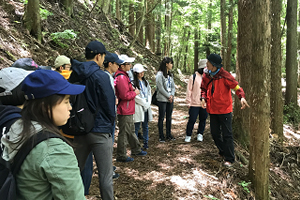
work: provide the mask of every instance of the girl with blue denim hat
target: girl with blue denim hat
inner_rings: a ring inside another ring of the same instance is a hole
[[[59,199],[85,199],[82,182],[78,165],[73,149],[60,134],[58,127],[65,124],[70,116],[70,111],[72,108],[69,102],[70,95],[76,95],[84,92],[85,86],[79,85],[72,85],[61,75],[54,71],[44,70],[40,69],[30,74],[23,80],[22,89],[25,95],[26,100],[23,108],[21,112],[21,118],[17,119],[9,128],[6,134],[2,135],[1,142],[3,149],[2,159],[12,162],[17,154],[22,153],[21,148],[28,141],[38,137],[38,135],[43,134],[49,135],[48,139],[37,144],[30,152],[25,159],[16,177],[17,193],[17,199],[42,199],[46,200]],[[55,133],[57,137],[49,137]]]
[[[143,133],[143,140],[144,146],[143,145],[144,150],[149,148],[148,143],[149,138],[148,133],[148,122],[153,120],[151,119],[153,119],[151,107],[151,88],[149,82],[145,79],[144,74],[145,70],[143,65],[141,64],[135,64],[133,68],[134,75],[133,85],[140,90],[140,94],[138,94],[135,98],[135,112],[133,116],[133,118],[135,125],[135,133],[138,138],[138,131],[140,127],[141,122],[142,123]]]

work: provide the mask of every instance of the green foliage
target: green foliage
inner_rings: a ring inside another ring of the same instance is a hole
[[[300,120],[300,107],[297,105],[293,105],[295,104],[291,103],[287,105],[284,105],[283,115],[284,113],[283,119],[285,124],[287,123],[291,123],[292,125],[297,126],[299,124]]]
[[[250,193],[250,189],[249,191],[248,186],[249,184],[250,186],[251,182],[247,182],[243,181],[239,183],[238,184],[242,186],[244,190],[248,193]]]
[[[24,3],[25,6],[28,2],[28,0],[19,0],[23,3]]]
[[[211,196],[213,195],[207,195],[209,196],[205,195],[203,196],[213,200],[220,200],[218,198]]]
[[[50,35],[52,40],[57,44],[63,48],[67,48],[69,46],[66,44],[62,42],[67,41],[75,39],[77,37],[77,33],[75,33],[72,29],[68,29],[62,32],[51,33],[51,35]]]
[[[40,8],[40,15],[42,20],[47,20],[47,17],[53,15],[53,13],[48,11],[47,9]]]

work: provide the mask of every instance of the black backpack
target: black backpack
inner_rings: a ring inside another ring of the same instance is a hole
[[[27,140],[21,147],[18,152],[15,156],[12,163],[8,161],[5,161],[0,155],[0,195],[1,199],[10,200],[15,200],[16,198],[17,189],[16,182],[16,176],[20,169],[20,168],[27,156],[34,147],[41,142],[48,139],[49,138],[63,138],[58,135],[54,134],[55,133],[41,131]],[[2,156],[2,150],[0,147],[0,152]]]
[[[70,135],[76,136],[88,134],[93,128],[94,127],[95,113],[91,111],[88,105],[86,98],[85,92],[82,93],[77,95],[70,96],[70,103],[72,107],[72,109],[70,112],[70,117],[65,125],[64,125],[60,127],[65,134]]]

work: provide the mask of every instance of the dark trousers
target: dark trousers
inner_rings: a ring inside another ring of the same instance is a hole
[[[219,154],[224,156],[225,157],[225,161],[228,161],[232,163],[235,161],[234,148],[233,138],[232,129],[232,113],[227,113],[229,114],[210,114],[210,127],[212,136],[216,145],[219,150]]]
[[[158,121],[159,137],[161,139],[165,139],[163,131],[163,123],[165,115],[166,113],[166,136],[167,138],[171,137],[171,123],[172,119],[173,105],[173,101],[172,103],[168,102],[162,102],[158,101],[157,103],[159,108],[159,117]]]
[[[192,134],[193,128],[198,116],[199,116],[199,122],[197,134],[203,134],[205,127],[206,123],[206,119],[208,115],[206,109],[204,109],[201,107],[192,107],[192,105],[189,109],[189,119],[187,124],[186,133],[187,136],[191,136]]]
[[[81,176],[83,181],[84,189],[84,195],[89,195],[89,190],[92,178],[93,172],[93,156],[92,151],[88,156],[88,157],[85,164],[83,171],[81,171]]]

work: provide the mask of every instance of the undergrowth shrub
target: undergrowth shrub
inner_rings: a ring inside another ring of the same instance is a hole
[[[62,31],[64,32],[59,32],[51,33],[51,35],[50,35],[52,40],[57,44],[63,48],[68,48],[69,45],[64,43],[64,42],[68,42],[67,41],[75,39],[77,37],[77,33],[75,32],[71,29],[67,29],[67,30]]]
[[[299,106],[292,103],[289,104],[284,106],[283,115],[284,113],[283,119],[285,124],[289,123],[292,124],[297,129],[300,121],[300,108]]]

